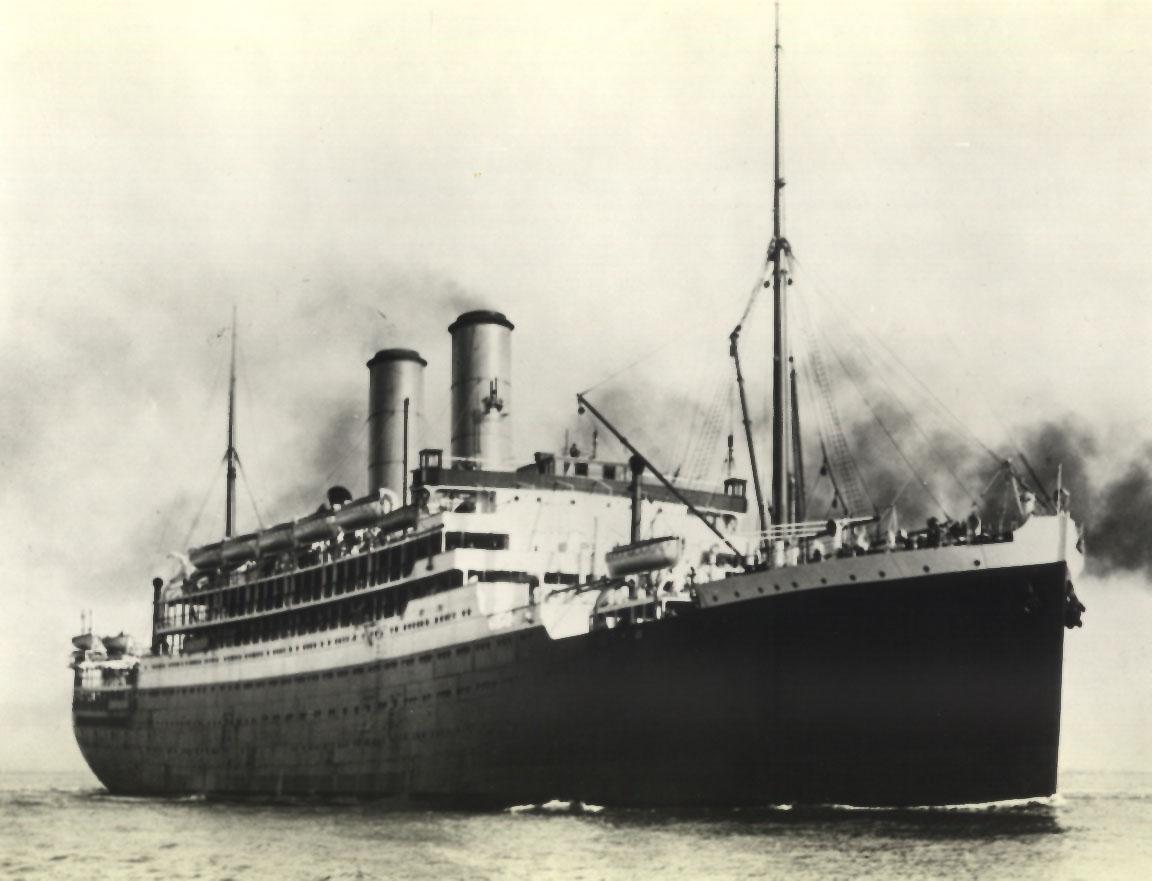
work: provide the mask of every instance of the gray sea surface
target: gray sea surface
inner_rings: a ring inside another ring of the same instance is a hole
[[[865,810],[837,807],[781,807],[739,811],[604,810],[598,813],[489,812],[475,813],[398,810],[376,803],[224,802],[201,799],[151,799],[112,797],[84,775],[13,773],[0,775],[0,877],[97,881],[271,879],[319,881],[346,879],[676,879],[968,879],[1152,879],[1152,773],[1067,773],[1063,776],[1060,796],[1033,802],[945,809]]]

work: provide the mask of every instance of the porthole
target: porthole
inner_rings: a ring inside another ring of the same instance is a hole
[[[857,577],[854,573],[849,575],[849,580],[853,582],[857,581]]]
[[[973,565],[977,567],[981,565],[981,560],[977,559],[973,561]]]
[[[883,569],[878,572],[879,577],[882,578],[886,577],[886,573]]]
[[[736,598],[740,598],[741,595],[740,595],[739,591],[735,591],[734,593],[734,597]]]
[[[927,565],[923,565],[923,570],[925,573],[929,573],[931,568]]]

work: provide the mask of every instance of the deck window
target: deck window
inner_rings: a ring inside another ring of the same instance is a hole
[[[555,572],[547,572],[544,576],[544,583],[550,584],[576,585],[580,579],[578,574],[573,573]]]
[[[473,573],[477,580],[483,582],[510,582],[515,583],[538,584],[538,578],[526,572],[507,570],[482,570]]]
[[[508,546],[509,537],[505,534],[458,532],[446,532],[445,537],[445,550],[461,549],[506,550]]]

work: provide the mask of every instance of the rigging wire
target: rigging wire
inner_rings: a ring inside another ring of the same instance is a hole
[[[982,402],[989,413],[1000,425],[1017,456],[1025,466],[1033,480],[1037,485],[1037,489],[1041,496],[1054,511],[1056,506],[1051,495],[1045,487],[1038,474],[1034,471],[1025,454],[1023,448],[1006,422],[992,405],[987,396],[981,396]],[[948,334],[943,334],[944,338],[956,354],[961,364],[965,362],[954,340]],[[970,372],[964,367],[965,377],[971,385],[976,381]]]
[[[727,382],[728,392],[726,408],[726,412],[728,431],[728,438],[725,450],[724,469],[724,477],[728,478],[733,476],[735,462],[734,457],[734,442],[737,431],[737,414],[739,409],[738,400],[738,390],[733,383]]]
[[[246,350],[240,338],[237,342],[238,358],[240,362],[239,374],[243,392],[246,396],[247,409],[250,413],[254,411],[254,403],[257,399],[253,392],[249,378],[251,371],[246,360]],[[244,467],[241,462],[241,469],[257,521],[263,528],[259,511],[257,507],[254,494],[248,478],[244,471]],[[240,463],[239,452],[236,453],[237,462]]]
[[[742,327],[747,321],[753,308],[760,298],[759,293],[763,289],[769,263],[761,270],[749,293],[746,305],[737,326]]]
[[[683,342],[682,337],[672,334],[664,341],[653,347],[632,361],[604,377],[579,393],[586,395],[658,354],[674,344]],[[708,308],[701,310],[700,319],[713,318],[720,314],[727,314],[728,304],[736,300],[737,295],[730,294],[726,297],[719,297],[723,304],[724,309]],[[756,286],[762,285],[763,269],[757,276]],[[694,301],[707,307],[708,301],[703,298],[698,298]],[[701,322],[693,322],[692,316],[685,316],[688,324],[693,325]],[[745,310],[745,316],[752,303],[751,296]],[[752,291],[753,297],[756,292],[755,286]]]
[[[821,443],[822,448],[826,445],[825,428],[823,424],[823,416],[820,412],[815,399],[815,393],[812,388],[812,383],[806,381],[799,384],[802,389],[809,409],[815,416],[814,422],[817,438]],[[822,456],[822,461],[820,466],[816,468],[816,478],[807,482],[811,489],[810,497],[814,498],[819,484],[821,473],[828,465],[826,458]]]
[[[195,516],[189,529],[183,544],[184,547],[190,547],[192,536],[202,516],[225,463],[220,460],[210,482]]]
[[[713,406],[706,427],[705,441],[698,450],[698,457],[704,458],[704,462],[695,462],[693,472],[698,479],[706,479],[712,472],[713,465],[705,464],[713,452],[715,444],[723,433],[723,421],[725,414],[722,408],[727,403],[729,424],[734,421],[737,408],[735,387],[726,375],[727,370],[720,374],[718,392],[713,395]],[[766,274],[772,268],[771,260],[767,260],[757,275],[745,299],[744,309],[736,326],[737,331],[743,328],[761,298],[760,291],[764,289]],[[723,394],[724,388],[728,388],[728,395]]]
[[[679,465],[672,477],[673,482],[686,479],[699,479],[710,473],[715,463],[709,464],[715,450],[716,441],[723,432],[724,409],[727,386],[726,368],[718,362],[716,367],[703,375],[704,382],[698,383],[691,399],[706,402],[704,406],[694,407],[675,464]],[[673,344],[683,344],[683,337],[672,336],[601,379],[580,394],[586,395],[660,354]],[[763,276],[762,271],[747,297],[743,312],[745,319],[752,307]],[[713,317],[726,311],[713,309],[708,312]],[[729,303],[736,297],[728,297]]]
[[[1056,513],[1059,506],[1059,501],[1054,494],[1050,493],[1047,489],[1025,454],[1022,450],[1018,450],[1018,456],[1028,473],[1036,484],[1037,491],[1052,513]],[[1026,481],[1023,482],[1027,485]]]
[[[822,451],[832,484],[834,499],[838,497],[845,510],[851,512],[863,502],[864,506],[859,513],[876,507],[868,492],[862,477],[859,463],[846,439],[837,411],[835,402],[815,337],[819,327],[812,315],[807,298],[801,298],[799,314],[802,338],[808,347],[807,363],[811,368],[819,390],[820,402],[814,401],[816,394],[809,389],[810,398],[816,403],[823,403],[823,407],[812,406],[817,415],[817,430],[822,446]],[[837,470],[843,471],[838,482],[835,478]]]
[[[913,381],[917,383],[921,388],[937,406],[939,411],[951,419],[953,423],[961,429],[975,445],[979,446],[993,461],[999,463],[1002,458],[977,435],[955,414],[938,397],[924,381],[904,363],[894,351],[878,336],[874,334],[876,340]]]
[[[902,460],[916,478],[925,491],[947,519],[952,520],[943,505],[932,491],[927,481],[913,465],[879,415],[868,396],[852,372],[848,368],[840,354],[834,347],[828,346],[845,374],[856,388],[877,424],[887,437]]]
[[[698,446],[697,461],[694,466],[692,473],[695,479],[702,481],[709,479],[717,463],[715,452],[724,433],[724,423],[730,396],[727,392],[728,385],[726,378],[722,375],[713,399],[709,422]]]
[[[418,423],[417,427],[423,428],[430,424],[439,425],[444,425],[448,420],[446,419],[452,400],[451,394],[449,394],[431,419],[418,413]],[[448,439],[448,449],[449,453],[451,449],[451,432]]]
[[[243,482],[246,490],[259,528],[264,530],[264,523],[262,518],[246,472],[246,469],[238,453],[236,459]]]
[[[895,508],[897,503],[908,487],[913,481],[914,477],[909,477],[901,486],[885,510],[891,510]]]
[[[345,452],[324,477],[322,483],[327,484],[332,480],[352,455],[362,450],[366,446],[368,421],[365,419],[360,421],[355,434],[355,440],[346,444]]]
[[[682,473],[690,480],[704,480],[711,470],[710,461],[715,450],[716,442],[723,430],[722,426],[728,385],[726,371],[719,363],[715,370],[711,393],[697,435],[693,440],[690,461],[679,463],[687,466]]]
[[[890,399],[898,406],[914,429],[922,438],[930,451],[973,505],[978,504],[971,490],[959,476],[948,460],[937,451],[936,445],[926,432],[915,415],[907,406],[888,380],[882,368],[867,347],[865,339],[850,329],[846,329],[845,333],[849,343],[854,345],[856,353],[866,361],[879,381],[887,392]],[[817,295],[823,297],[824,293],[817,290]],[[859,387],[853,376],[853,382]],[[1000,461],[997,456],[996,461]]]
[[[162,547],[167,546],[167,539],[172,527],[175,514],[174,505],[168,505],[164,507],[157,509],[157,513],[162,519],[161,526],[156,543],[157,546]]]
[[[863,325],[864,329],[910,379],[923,390],[939,413],[951,420],[972,442],[999,464],[1003,458],[994,451],[960,419],[902,359],[884,341],[870,326]],[[829,286],[822,284],[817,273],[805,265],[805,271],[812,276],[812,286],[815,291],[829,301],[834,301],[843,311],[848,312],[848,308]],[[956,350],[955,344],[948,335],[942,334]],[[965,363],[962,356],[959,363]],[[966,370],[967,378],[972,379]]]
[[[208,404],[206,409],[209,414],[213,413],[215,400],[220,391],[226,360],[223,358],[218,358],[216,364],[216,368],[209,386]],[[204,421],[206,423],[210,421],[207,415]]]
[[[708,415],[708,410],[698,407],[693,407],[688,429],[683,436],[683,443],[675,462],[676,468],[671,478],[674,482],[683,474],[687,474],[688,470],[685,466],[689,463],[694,462],[697,441],[704,428]]]
[[[906,405],[896,391],[884,376],[880,365],[876,363],[866,349],[860,348],[859,352],[872,367],[879,380],[887,391],[891,400],[900,408],[914,429],[918,433],[937,460],[944,468],[956,484],[973,505],[978,504],[967,484],[962,480],[947,459],[936,451],[936,446],[912,411]]]
[[[591,392],[635,367],[665,349],[678,340],[673,336],[647,352],[619,369],[608,375],[595,384],[579,393],[585,395]]]
[[[828,460],[827,449],[827,435],[829,430],[826,424],[827,418],[816,399],[816,393],[813,389],[813,383],[805,382],[800,384],[804,391],[810,411],[815,415],[814,423],[821,450],[821,464],[816,470],[816,478],[808,482],[811,487],[810,499],[816,498],[821,476],[828,476],[831,489],[828,511],[834,508],[839,495],[835,484],[826,472],[830,472],[833,466]],[[841,499],[841,503],[847,510],[847,504]],[[851,453],[849,447],[849,456],[851,460]],[[856,462],[852,461],[854,468]]]
[[[209,391],[206,408],[206,414],[202,422],[207,425],[211,420],[211,415],[215,409],[215,404],[220,391],[227,357],[218,357],[216,361],[216,368],[209,386]],[[184,543],[184,547],[190,546],[191,537],[199,523],[224,463],[219,462],[214,472],[204,497],[190,525]],[[209,346],[222,339],[224,334],[227,330],[227,326],[208,341]]]

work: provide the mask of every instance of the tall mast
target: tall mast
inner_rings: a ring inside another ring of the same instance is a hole
[[[775,8],[774,78],[774,155],[773,178],[773,236],[769,249],[769,258],[772,265],[772,280],[774,312],[773,345],[773,454],[771,511],[774,524],[784,524],[792,521],[789,487],[789,476],[791,436],[791,408],[788,370],[789,358],[786,319],[786,302],[787,270],[783,264],[784,257],[790,253],[790,246],[782,234],[781,193],[785,183],[781,175],[780,52],[779,3]]]
[[[227,464],[226,492],[225,537],[232,537],[235,523],[235,491],[237,470],[236,465],[238,458],[234,443],[235,413],[236,357],[236,309],[234,305],[232,316],[231,345],[227,434],[227,446],[225,456]]]

